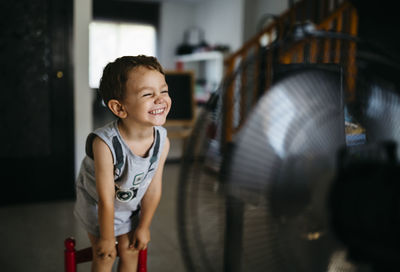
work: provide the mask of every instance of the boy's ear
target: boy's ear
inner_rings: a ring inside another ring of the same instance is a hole
[[[126,112],[124,107],[119,101],[115,99],[111,99],[110,101],[109,99],[108,105],[107,103],[109,109],[118,117],[123,119],[124,118],[127,116],[127,112]]]

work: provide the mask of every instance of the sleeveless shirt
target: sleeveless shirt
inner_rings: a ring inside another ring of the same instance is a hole
[[[122,138],[118,128],[118,121],[116,120],[103,127],[96,130],[87,137],[86,146],[86,155],[82,162],[80,170],[76,182],[76,200],[74,214],[77,219],[89,233],[99,236],[98,210],[98,197],[96,189],[92,145],[94,137],[100,137],[107,145],[112,153],[114,168],[114,176],[116,195],[114,202],[114,230],[115,236],[121,235],[129,232],[135,228],[135,224],[140,206],[140,202],[144,195],[157,169],[159,161],[164,145],[166,137],[166,129],[158,126],[154,127],[154,141],[146,157],[141,157],[134,154]]]

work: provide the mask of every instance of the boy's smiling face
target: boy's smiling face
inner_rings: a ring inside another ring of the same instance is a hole
[[[171,99],[168,93],[168,87],[165,80],[165,76],[156,70],[141,66],[138,67],[128,72],[128,79],[126,83],[126,93],[124,98],[121,102],[126,112],[126,117],[127,121],[140,126],[162,126],[165,122],[171,106]]]

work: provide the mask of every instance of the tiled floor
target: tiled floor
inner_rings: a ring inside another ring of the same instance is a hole
[[[61,201],[63,202],[45,203],[0,207],[0,240],[3,245],[0,256],[0,271],[8,272],[31,271],[46,272],[63,271],[63,240],[69,236],[75,236],[77,243],[77,248],[89,247],[89,242],[86,234],[75,221],[72,214],[73,206],[73,201]],[[180,252],[176,224],[176,189],[179,171],[179,163],[167,163],[164,171],[163,190],[163,197],[152,223],[152,239],[149,245],[148,256],[148,271],[175,271],[184,271],[184,267]],[[79,264],[78,271],[90,271],[90,264]]]

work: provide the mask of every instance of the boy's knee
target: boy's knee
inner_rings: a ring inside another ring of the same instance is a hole
[[[119,248],[119,258],[124,261],[133,261],[137,259],[139,251],[133,248]]]
[[[113,264],[116,259],[116,254],[112,254],[107,256],[104,256],[98,255],[97,254],[93,256],[93,261],[97,263],[98,265],[105,266],[112,266]]]

